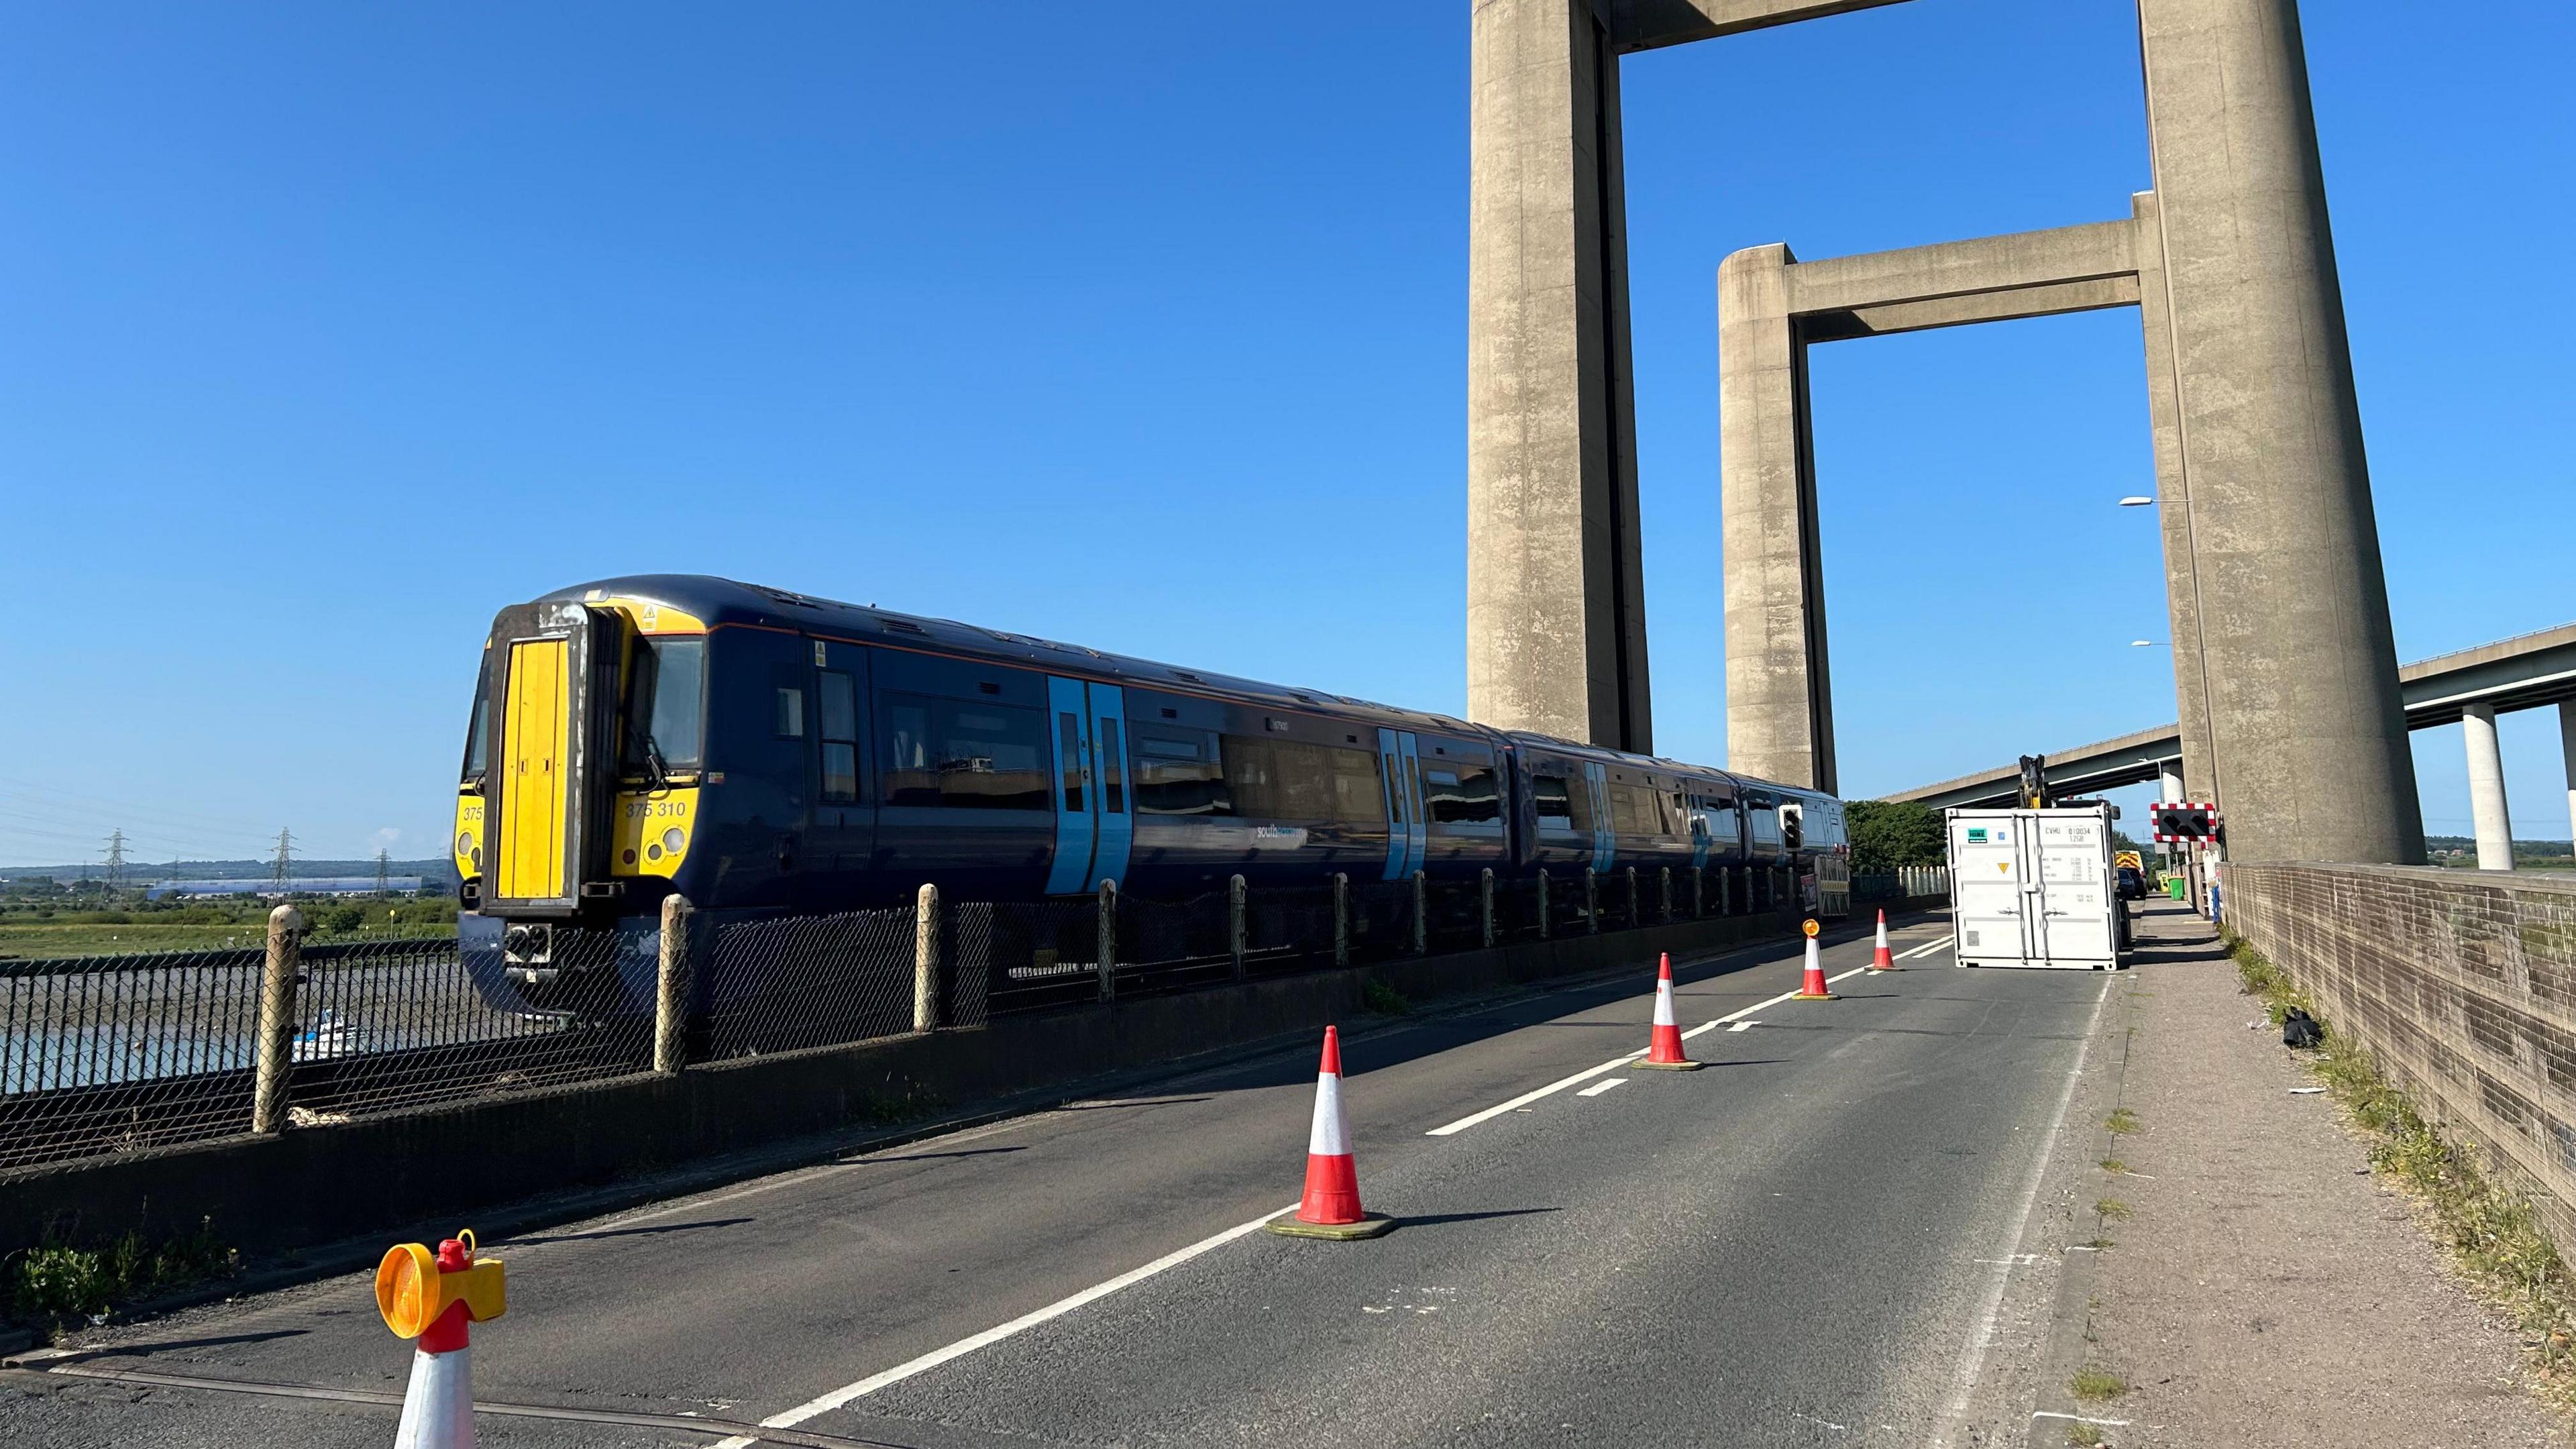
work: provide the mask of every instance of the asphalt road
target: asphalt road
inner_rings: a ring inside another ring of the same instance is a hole
[[[1367,1205],[1405,1223],[1376,1241],[1334,1245],[1238,1231],[1297,1199],[1314,1071],[1310,1048],[487,1247],[510,1265],[510,1314],[476,1331],[479,1400],[570,1409],[580,1420],[477,1415],[490,1445],[709,1445],[725,1436],[668,1421],[793,1422],[774,1442],[965,1446],[1073,1444],[1989,1443],[2014,1412],[1991,1392],[1997,1310],[2021,1265],[2031,1204],[2106,982],[2096,973],[1956,971],[1929,920],[1897,932],[1907,970],[1842,980],[1837,1002],[1763,1002],[1797,985],[1797,951],[1776,946],[1684,966],[1679,1010],[1703,1072],[1608,1069],[1443,1136],[1437,1130],[1644,1047],[1651,976],[1352,1028],[1346,1094]],[[399,1394],[408,1352],[377,1323],[366,1280],[353,1276],[111,1331],[60,1369],[288,1386],[302,1398],[31,1372],[0,1372],[0,1439],[13,1444],[376,1445],[391,1440],[393,1409],[346,1396]],[[1196,1254],[1047,1317],[1048,1310],[1196,1246]],[[1832,975],[1867,963],[1865,938],[1825,951]]]

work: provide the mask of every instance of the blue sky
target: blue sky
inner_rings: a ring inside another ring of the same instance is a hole
[[[495,608],[570,581],[648,569],[710,571],[1448,711],[1463,709],[1466,5],[1001,7],[970,35],[937,33],[890,7],[9,7],[0,25],[0,493],[10,547],[0,648],[0,862],[89,858],[121,826],[146,856],[258,854],[283,825],[314,855],[431,854],[443,836],[475,650]],[[1941,0],[1631,58],[1625,70],[1647,590],[1658,746],[1682,758],[1724,760],[1712,274],[1729,250],[1781,239],[1807,257],[2119,216],[2148,180],[2132,16],[2113,0]],[[1814,361],[1838,733],[1847,792],[1868,794],[2173,718],[2166,631],[2153,516],[2112,500],[2152,489],[2136,317],[2117,312],[1833,345]],[[2401,654],[2413,658],[2576,618],[2567,422],[2576,298],[2559,255],[2576,153],[2558,65],[2576,49],[2576,18],[2541,0],[2485,5],[2474,32],[2387,0],[2310,5],[2308,42]],[[2553,717],[2504,722],[2520,834],[2569,834]],[[2416,737],[2429,826],[2467,828],[2457,727]],[[2027,567],[2045,607],[1997,619],[1950,606],[1945,588],[1994,566]],[[2026,669],[1970,668],[2003,630]]]

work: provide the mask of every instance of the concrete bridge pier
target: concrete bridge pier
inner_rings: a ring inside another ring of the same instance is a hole
[[[2482,870],[2507,871],[2514,869],[2511,826],[2494,707],[2473,703],[2463,708],[2462,719],[2478,866]]]
[[[2576,838],[2576,700],[2562,700],[2558,705],[2565,779],[2567,783],[2571,838]]]

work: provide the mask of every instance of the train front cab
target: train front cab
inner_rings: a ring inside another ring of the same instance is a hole
[[[461,775],[452,850],[461,881],[459,943],[479,986],[498,1004],[544,1009],[598,996],[612,984],[640,999],[650,979],[655,909],[689,858],[697,833],[704,722],[705,636],[699,620],[647,602],[557,599],[503,609],[487,638]]]

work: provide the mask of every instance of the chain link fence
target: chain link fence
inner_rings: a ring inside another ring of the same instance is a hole
[[[497,939],[407,939],[302,945],[284,952],[283,1014],[262,1039],[267,953],[255,949],[0,963],[0,1171],[264,1130],[333,1125],[377,1113],[630,1074],[680,1066],[848,1044],[933,1027],[976,1027],[993,1017],[1403,957],[1759,911],[1784,888],[1743,867],[1680,868],[1489,879],[1345,880],[1335,885],[1246,888],[1241,882],[1173,900],[1106,892],[1099,899],[1013,903],[928,901],[921,907],[746,919],[683,915],[686,936],[666,946],[656,922],[632,919],[614,930],[556,926],[540,970],[510,967]],[[1855,897],[1891,899],[1865,877]]]

